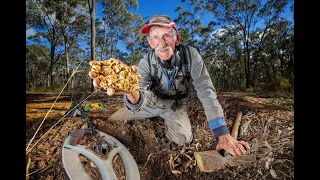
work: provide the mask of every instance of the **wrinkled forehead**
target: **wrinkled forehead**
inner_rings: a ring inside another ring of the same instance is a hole
[[[152,26],[151,28],[150,26],[149,35],[163,34],[168,33],[172,33],[173,29],[172,27],[155,26],[154,26]]]

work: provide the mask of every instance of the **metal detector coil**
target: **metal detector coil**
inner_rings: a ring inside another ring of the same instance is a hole
[[[118,180],[116,173],[113,168],[112,163],[114,157],[118,154],[123,162],[125,173],[126,180],[140,180],[140,176],[138,167],[134,159],[130,153],[123,144],[113,137],[99,130],[95,130],[101,138],[113,147],[113,148],[107,151],[108,146],[102,144],[102,150],[108,153],[108,159],[103,159],[97,154],[92,151],[88,150],[87,146],[80,145],[79,142],[82,137],[87,134],[91,134],[92,130],[90,129],[78,129],[71,133],[66,139],[63,145],[62,150],[62,162],[66,176],[70,179],[75,180],[87,180],[92,179],[86,172],[80,160],[80,155],[81,155],[87,158],[95,164],[103,180]]]

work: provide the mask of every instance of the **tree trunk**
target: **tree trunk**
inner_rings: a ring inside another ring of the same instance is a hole
[[[50,68],[49,72],[50,78],[48,82],[48,87],[52,87],[53,83],[53,64],[54,60],[55,46],[51,44],[50,57],[50,65],[49,69]]]
[[[119,38],[119,36],[121,35],[117,34],[117,38],[114,45],[114,50],[115,54],[114,57],[118,56],[117,55],[117,46]]]
[[[50,86],[50,76],[52,75],[48,74],[48,81],[47,84],[49,88]]]
[[[108,28],[107,21],[105,21],[104,31],[105,29],[104,34],[104,39],[102,47],[101,55],[102,57],[102,61],[104,58],[105,52],[105,48],[107,45],[107,34]]]
[[[293,79],[294,81],[294,57],[290,55],[289,56],[288,71],[288,77],[291,85],[293,88],[294,83]]]
[[[67,40],[68,42],[67,37],[67,35],[64,36],[65,42],[65,49],[66,63],[66,68],[65,83],[69,82],[68,81],[69,75],[69,64],[68,66],[69,62],[68,55]],[[71,90],[70,89],[70,87],[68,83],[66,86],[67,91]]]
[[[241,90],[242,86],[241,87],[242,84],[242,75],[241,64],[241,60],[239,57],[239,87]]]
[[[246,57],[247,62],[247,66],[246,81],[246,88],[253,87],[253,85],[251,76],[250,67],[251,69],[250,64],[250,55],[249,48],[249,44],[247,43],[250,43],[246,40],[245,46],[246,54],[245,52],[247,59]]]
[[[245,77],[245,81],[246,79],[245,83],[246,83],[245,87],[248,88],[249,88],[249,79],[248,66],[248,62],[247,57],[248,59],[246,52],[245,48],[246,49],[245,45],[244,44],[244,71],[245,75],[244,73]]]
[[[280,72],[282,77],[285,77],[284,60],[283,54],[282,56],[280,53],[278,53],[280,61]]]
[[[114,41],[112,37],[111,39],[110,50],[110,57],[113,57],[113,45]]]
[[[93,0],[92,0],[90,4],[90,0],[88,0],[89,10],[90,14],[91,26],[91,60],[96,60],[95,53],[95,40],[96,36],[95,23],[95,2],[97,1]],[[93,85],[92,80],[91,81],[91,91],[92,93],[95,89]]]

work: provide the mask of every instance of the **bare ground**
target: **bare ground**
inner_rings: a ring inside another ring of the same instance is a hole
[[[125,122],[106,122],[108,116],[123,106],[122,95],[115,95],[110,97],[102,93],[97,93],[86,100],[83,104],[101,103],[105,109],[91,109],[87,114],[97,129],[101,130],[114,137],[126,146],[135,159],[139,169],[142,180],[159,179],[294,179],[294,126],[293,97],[282,97],[274,98],[261,94],[229,93],[218,93],[218,98],[225,112],[227,124],[230,131],[238,111],[243,112],[238,139],[247,141],[251,147],[247,154],[255,154],[257,158],[256,162],[235,167],[229,167],[214,173],[201,173],[195,162],[194,152],[215,149],[217,143],[207,123],[201,103],[197,98],[193,99],[194,105],[190,110],[190,118],[194,137],[191,143],[182,147],[178,147],[168,141],[165,135],[165,127],[164,120],[160,118],[154,118]],[[73,130],[86,127],[86,123],[80,118],[67,118],[61,119],[71,104],[71,95],[61,95],[52,108],[51,107],[59,94],[32,94],[26,93],[26,147],[45,117],[45,120],[28,149],[29,153],[26,156],[27,179],[65,179],[61,164],[61,147],[65,139]],[[86,169],[94,179],[101,179],[98,172],[86,158],[81,158]],[[114,167],[120,179],[124,179],[122,164],[115,162]]]

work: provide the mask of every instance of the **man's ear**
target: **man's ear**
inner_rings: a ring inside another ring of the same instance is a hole
[[[178,46],[180,42],[181,38],[181,34],[179,32],[177,35],[176,46]]]
[[[148,35],[147,40],[151,48],[154,48],[150,38]]]

